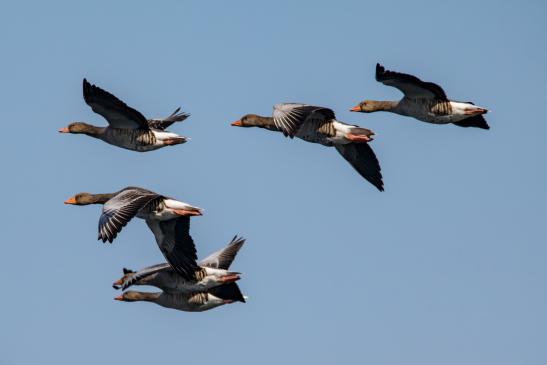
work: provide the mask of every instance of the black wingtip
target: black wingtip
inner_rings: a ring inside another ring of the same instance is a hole
[[[85,77],[83,80],[83,85],[82,83],[83,89],[83,93],[84,101],[88,102],[87,101],[89,96],[91,85],[87,80]]]
[[[246,242],[246,239],[243,237],[236,234],[232,239],[229,244],[230,246],[239,244],[242,245]]]
[[[98,239],[99,240],[100,240],[104,243],[106,243],[108,240],[108,243],[112,243],[115,237],[116,236],[112,237],[103,237],[103,236],[99,234]]]
[[[379,80],[379,79],[385,71],[385,68],[379,63],[376,64],[375,77],[378,82]]]
[[[86,93],[92,85],[91,85],[85,77],[82,84],[83,86],[84,93]]]

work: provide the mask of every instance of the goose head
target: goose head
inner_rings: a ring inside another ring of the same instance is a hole
[[[248,114],[236,121],[230,124],[233,126],[244,127],[253,127],[260,126],[262,117],[259,116],[254,114]]]
[[[384,106],[380,102],[372,100],[365,100],[361,102],[356,106],[350,109],[350,111],[355,112],[359,112],[368,113],[377,111],[384,110]]]
[[[127,291],[125,292],[124,292],[120,295],[114,298],[115,300],[120,301],[131,302],[143,300],[142,297],[141,292],[133,291]]]
[[[63,133],[80,134],[95,135],[99,134],[101,128],[82,122],[72,122],[74,123],[70,123],[67,127],[59,129],[59,133]]]
[[[115,300],[120,301],[130,302],[141,301],[154,301],[158,299],[161,293],[149,293],[134,291],[125,291],[120,295],[114,298]]]
[[[275,124],[272,117],[265,117],[254,114],[247,114],[240,119],[230,124],[233,126],[242,127],[257,127],[275,131],[279,130],[275,126]]]
[[[123,285],[134,272],[134,271],[124,268],[123,271],[124,275],[118,280],[114,282],[112,286],[113,286],[114,289],[121,289]]]
[[[76,205],[102,204],[106,203],[114,194],[94,194],[83,192],[75,195],[64,201],[65,204]]]

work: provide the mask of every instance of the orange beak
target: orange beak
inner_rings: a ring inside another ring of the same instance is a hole
[[[350,111],[355,112],[361,112],[361,108],[360,105],[358,105],[350,109]]]
[[[120,295],[116,297],[115,296],[114,300],[121,301],[125,300],[123,299],[123,295]]]
[[[236,121],[232,123],[231,122],[231,126],[236,126],[240,127],[242,126],[242,122],[239,120],[237,121]]]
[[[64,204],[69,204],[73,205],[77,204],[75,197],[72,197],[64,201]]]
[[[67,127],[59,129],[59,132],[62,133],[70,133],[69,129]]]

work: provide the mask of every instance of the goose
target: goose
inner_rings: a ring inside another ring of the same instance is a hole
[[[135,216],[145,220],[147,224],[154,234],[159,248],[173,269],[188,280],[192,279],[198,267],[196,263],[196,250],[192,239],[189,233],[190,217],[202,215],[202,209],[180,201],[175,200],[148,190],[137,187],[127,187],[115,193],[107,194],[100,194],[80,193],[66,200],[65,204],[79,205],[98,204],[103,204],[102,213],[99,220],[98,231],[98,239],[104,242],[112,242],[125,225]]]
[[[297,137],[308,142],[320,144],[329,147],[334,146],[339,153],[344,157],[360,175],[381,191],[384,191],[380,165],[376,156],[368,142],[372,141],[374,133],[370,130],[336,120],[334,112],[328,108],[297,103],[283,103],[274,105],[273,117],[266,117],[253,114],[248,114],[230,125],[240,127],[258,127],[273,131],[282,132],[284,136],[292,138]]]
[[[388,86],[392,86],[400,90],[405,95],[400,101],[382,101],[364,100],[349,111],[367,113],[379,111],[386,111],[415,118],[421,121],[436,124],[453,124],[462,127],[474,127],[484,129],[490,128],[482,115],[488,113],[487,109],[475,106],[472,102],[461,102],[448,99],[443,89],[437,84],[423,81],[412,75],[386,70],[382,65],[376,64],[376,80]]]
[[[147,285],[154,286],[165,292],[187,292],[206,291],[214,287],[227,283],[236,281],[240,279],[239,273],[227,271],[238,252],[245,242],[245,239],[235,236],[227,246],[215,252],[199,262],[198,261],[199,268],[194,275],[195,279],[191,281],[186,280],[175,272],[168,263],[153,265],[137,271],[133,271],[125,268],[123,270],[124,276],[112,284],[114,288],[125,290],[133,285]]]
[[[126,291],[114,298],[115,300],[128,302],[145,301],[154,303],[167,308],[190,312],[200,312],[212,309],[221,305],[233,303],[238,301],[245,303],[245,298],[242,294],[237,284],[232,282],[212,288],[207,291],[203,291],[190,293],[157,292],[151,293],[135,291]]]
[[[62,133],[83,134],[105,141],[110,144],[133,151],[144,152],[158,149],[167,146],[181,144],[187,142],[188,138],[166,131],[169,126],[176,122],[184,121],[190,115],[180,111],[180,107],[167,117],[162,119],[147,119],[138,111],[130,107],[110,93],[90,83],[84,78],[83,83],[83,94],[85,102],[91,107],[94,112],[104,117],[110,125],[106,127],[100,127],[81,122],[74,122],[58,131]]]

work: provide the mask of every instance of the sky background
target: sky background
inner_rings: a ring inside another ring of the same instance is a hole
[[[126,2],[22,1],[5,3],[0,14],[0,99],[4,132],[0,150],[2,172],[2,226],[0,340],[0,364],[225,363],[229,364],[334,363],[430,365],[547,364],[546,134],[547,7],[544,2],[335,1]],[[249,299],[247,304],[237,303],[201,313],[178,312],[147,303],[117,303],[111,283],[120,277],[122,266],[136,269],[164,261],[144,221],[133,220],[110,246],[96,240],[100,206],[68,207],[62,201],[78,192],[112,192],[129,185],[141,186],[205,208],[205,216],[193,219],[191,229],[200,258],[225,245],[235,233],[248,238],[232,268],[244,273],[240,286]],[[382,165],[386,191],[381,194],[366,182],[333,150],[263,130],[230,127],[229,123],[250,112],[269,116],[275,103],[292,101],[332,107],[340,120],[372,129],[378,134],[372,145]],[[84,76],[150,117],[166,116],[179,106],[193,115],[170,130],[192,138],[189,143],[148,153],[129,152],[81,135],[61,135],[56,130],[76,120],[104,126],[106,122],[83,102],[81,85]],[[398,99],[401,93],[374,81],[375,62],[441,84],[451,99],[472,101],[491,110],[487,117],[491,131],[432,125],[388,113],[360,114],[347,111],[363,99]]]

